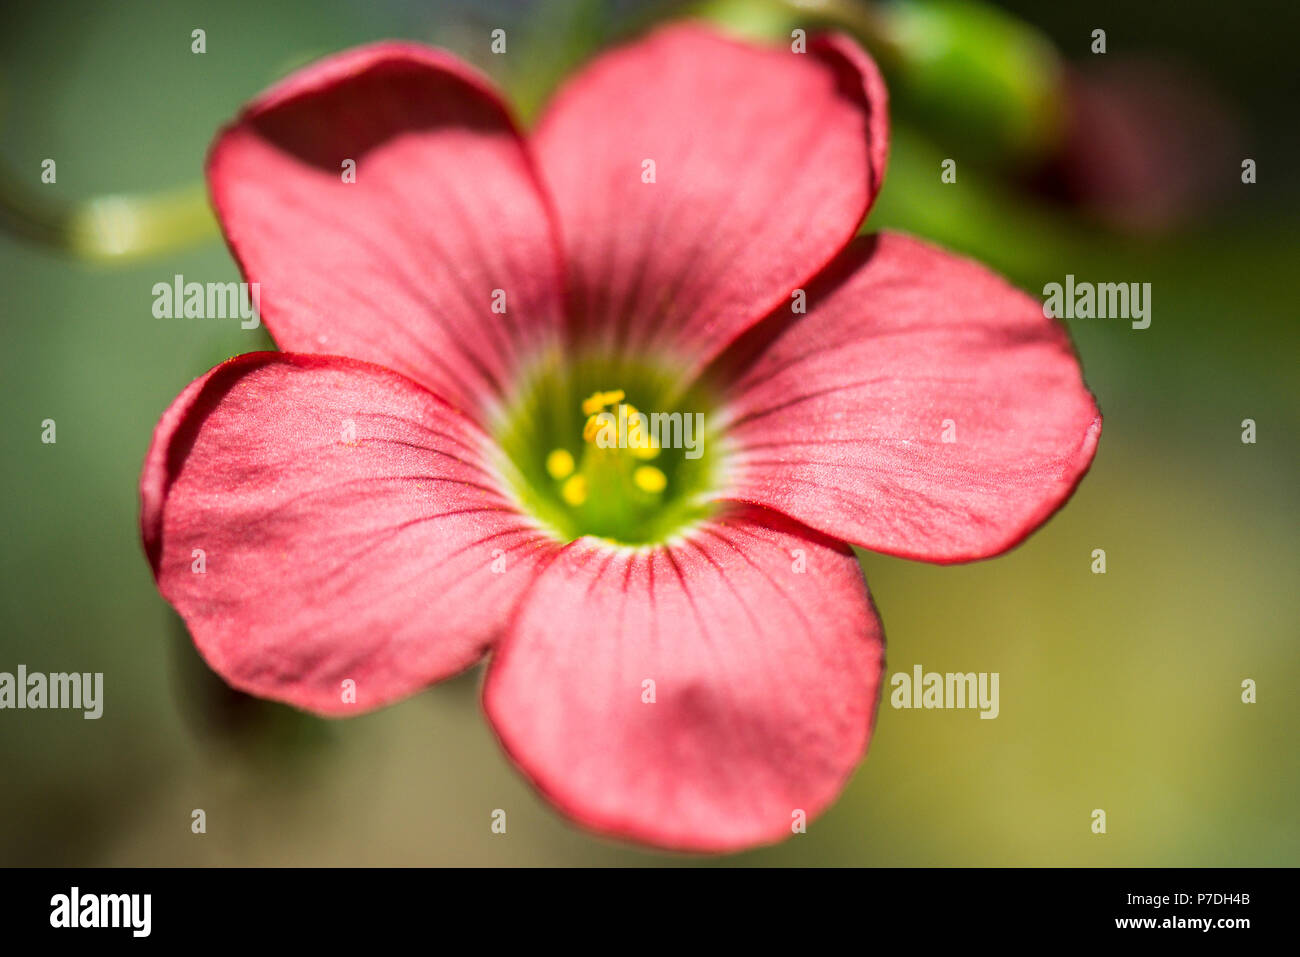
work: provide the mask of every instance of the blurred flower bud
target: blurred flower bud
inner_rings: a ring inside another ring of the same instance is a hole
[[[1149,59],[1121,59],[1109,55],[1072,71],[1067,81],[1069,112],[1061,148],[1044,164],[1034,182],[1048,194],[1082,208],[1108,225],[1136,232],[1167,229],[1205,213],[1224,192],[1239,181],[1241,135],[1236,119],[1217,93],[1189,68]]]

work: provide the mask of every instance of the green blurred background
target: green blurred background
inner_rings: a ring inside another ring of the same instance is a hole
[[[983,259],[1032,292],[1062,278],[1153,283],[1153,325],[1141,332],[1116,319],[1069,323],[1106,421],[1097,461],[1070,504],[1024,545],[996,561],[946,568],[864,554],[862,561],[888,633],[888,671],[1000,671],[1001,717],[982,722],[974,711],[895,711],[884,700],[870,754],[832,810],[785,844],[722,860],[761,865],[1300,865],[1297,660],[1298,576],[1296,242],[1300,216],[1291,4],[1100,1],[1083,6],[819,3],[800,12],[775,1],[705,3],[702,12],[745,33],[787,37],[790,26],[826,21],[857,33],[888,70],[896,138],[883,193],[867,226],[907,229]],[[137,474],[156,419],[182,386],[220,360],[264,344],[234,323],[155,320],[150,287],[178,273],[205,282],[239,278],[194,193],[209,140],[245,99],[305,60],[364,41],[400,35],[449,47],[493,73],[529,117],[557,79],[599,45],[678,8],[573,1],[543,4],[227,0],[223,2],[10,5],[0,17],[0,165],[5,185],[0,250],[0,441],[3,445],[0,671],[104,671],[106,709],[98,722],[73,711],[0,711],[0,864],[216,864],[653,864],[707,861],[648,852],[590,837],[553,812],[506,762],[478,708],[479,669],[375,714],[332,723],[233,693],[203,665],[153,583],[137,537]],[[132,213],[161,216],[138,239],[114,231]],[[155,196],[141,205],[85,206],[117,192]],[[506,28],[509,54],[489,55],[488,31]],[[490,833],[492,809],[508,810],[508,834]],[[57,184],[40,184],[41,160],[57,159]],[[1258,184],[1240,183],[1244,157],[1258,161]],[[957,183],[940,183],[940,161],[957,159]],[[1124,73],[1131,57],[1161,64],[1155,72]],[[1241,443],[1242,419],[1257,420],[1258,444]],[[57,445],[40,443],[43,419],[57,420]],[[1092,549],[1106,549],[1108,573],[1091,574]],[[206,810],[207,834],[191,834],[191,809]],[[1108,834],[1090,832],[1092,809],[1106,810]],[[206,30],[207,53],[190,53],[192,29]],[[1258,703],[1241,703],[1244,678],[1258,682]],[[1090,52],[1095,28],[1107,30],[1107,54]],[[1082,123],[1081,90],[1099,125]]]

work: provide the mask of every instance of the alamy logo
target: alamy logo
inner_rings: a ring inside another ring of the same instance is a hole
[[[1065,283],[1048,283],[1043,288],[1044,303],[1043,316],[1067,319],[1105,318],[1119,318],[1130,319],[1132,328],[1143,330],[1149,328],[1151,321],[1151,283],[1107,283],[1075,282],[1074,274],[1066,274]]]
[[[911,674],[904,672],[895,673],[890,680],[892,685],[891,704],[895,709],[980,709],[980,719],[995,719],[1000,712],[999,695],[1000,673],[923,673],[922,665],[916,664]]]
[[[84,709],[84,719],[99,719],[103,710],[103,673],[28,673],[25,665],[19,664],[16,674],[0,671],[0,709]]]
[[[151,894],[81,894],[78,887],[73,886],[68,894],[56,894],[51,899],[50,926],[56,928],[131,928],[134,937],[148,937],[151,930]]]
[[[693,460],[701,458],[704,427],[704,413],[652,413],[648,416],[623,403],[618,403],[616,412],[602,411],[591,414],[584,431],[584,437],[604,449],[615,448],[619,449],[642,448],[647,441],[652,448],[684,449],[685,458]]]
[[[152,311],[156,318],[202,318],[215,319],[239,318],[243,329],[257,328],[260,323],[260,283],[211,282],[207,283],[185,282],[182,274],[175,274],[171,283],[158,282],[151,288],[154,299]]]

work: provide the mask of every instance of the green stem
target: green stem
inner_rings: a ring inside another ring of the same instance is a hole
[[[20,177],[8,168],[0,170],[0,230],[79,258],[99,262],[129,261],[176,250],[209,239],[217,234],[216,224],[202,184],[143,194],[109,194],[74,203],[53,202],[40,195],[41,189],[24,187]]]

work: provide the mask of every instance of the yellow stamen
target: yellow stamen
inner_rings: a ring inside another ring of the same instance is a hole
[[[587,480],[579,473],[568,478],[561,487],[561,496],[568,505],[575,507],[583,505],[587,498]]]
[[[657,468],[652,466],[640,466],[634,471],[633,479],[638,488],[649,493],[660,493],[666,488],[667,480],[665,474]]]
[[[604,413],[598,412],[590,415],[584,424],[583,435],[584,442],[594,443],[597,433],[604,427],[604,422],[601,417]]]
[[[658,456],[660,449],[658,445],[651,439],[645,441],[639,445],[634,445],[629,438],[629,450],[634,457],[643,460],[651,460]]]
[[[644,442],[638,410],[632,405],[624,405],[625,412],[628,446],[633,447],[640,446]]]
[[[637,408],[631,404],[624,402],[625,394],[622,389],[602,392],[596,392],[582,403],[582,410],[587,416],[583,431],[584,442],[595,444],[598,436],[606,427],[626,429],[626,449],[636,458],[646,461],[656,458],[660,452],[660,448],[652,436],[645,435]]]
[[[574,472],[575,464],[573,456],[567,449],[558,448],[551,451],[547,457],[545,465],[548,474],[557,481],[568,478]]]
[[[654,459],[659,453],[659,448],[652,436],[647,436],[642,432],[641,420],[638,416],[638,410],[630,404],[624,404],[627,427],[627,448],[634,457],[644,460]]]
[[[608,406],[620,402],[625,398],[624,390],[613,390],[609,391],[597,391],[582,402],[582,410],[584,415],[591,416]]]

